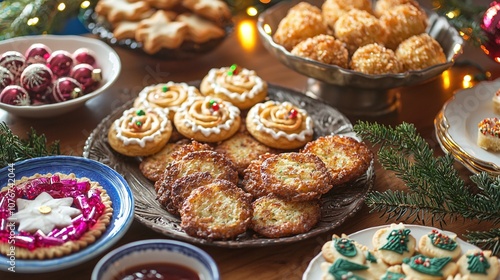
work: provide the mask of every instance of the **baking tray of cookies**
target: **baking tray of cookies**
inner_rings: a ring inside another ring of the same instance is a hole
[[[114,151],[109,144],[107,138],[109,126],[121,116],[124,111],[132,106],[134,100],[131,100],[105,118],[94,130],[87,140],[84,149],[83,156],[92,159],[105,163],[123,175],[131,187],[135,200],[135,218],[146,226],[169,237],[194,243],[232,248],[255,247],[285,244],[310,238],[331,230],[342,224],[359,210],[364,202],[365,196],[373,187],[375,176],[373,160],[365,173],[325,194],[321,198],[321,217],[319,221],[310,231],[296,235],[276,238],[268,238],[261,236],[250,229],[231,240],[212,240],[189,236],[180,226],[181,222],[180,218],[167,212],[161,205],[157,199],[154,183],[146,178],[139,168],[141,158],[124,156]],[[356,137],[349,120],[335,108],[290,89],[270,84],[268,88],[268,99],[280,102],[286,101],[301,107],[309,112],[314,122],[314,138],[332,134]],[[197,87],[201,84],[199,80],[188,83]]]

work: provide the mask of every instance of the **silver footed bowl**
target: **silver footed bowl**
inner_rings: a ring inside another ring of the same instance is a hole
[[[273,41],[272,37],[280,22],[286,15],[290,8],[297,4],[300,0],[280,2],[260,14],[257,23],[258,32],[266,49],[276,57],[282,63],[293,70],[310,78],[308,93],[312,94],[347,114],[352,113],[356,114],[361,113],[370,115],[383,113],[392,108],[397,101],[388,91],[395,88],[417,85],[436,77],[453,65],[455,60],[463,51],[463,40],[457,31],[446,19],[432,11],[426,11],[428,16],[428,27],[426,32],[439,42],[445,54],[447,61],[419,71],[410,71],[394,74],[370,75],[333,65],[326,64],[306,58],[296,56],[279,44]],[[320,7],[325,0],[310,0],[310,4]]]

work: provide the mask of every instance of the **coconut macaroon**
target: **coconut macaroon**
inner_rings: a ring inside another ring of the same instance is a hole
[[[348,51],[343,43],[332,36],[324,34],[321,34],[314,37],[305,40],[299,43],[292,49],[291,53],[298,56],[321,62],[326,64],[337,65],[343,68],[348,68],[348,63],[349,55]]]
[[[422,33],[411,37],[402,42],[395,51],[396,57],[402,62],[405,71],[424,69],[437,64],[445,63],[447,60],[442,48],[436,40],[426,33]]]
[[[356,50],[353,55],[350,62],[350,67],[352,70],[367,74],[371,74],[375,75],[380,74],[398,73],[403,72],[403,65],[392,50],[388,49],[381,45],[375,43],[363,46]]]
[[[414,35],[417,35],[425,32],[428,24],[427,15],[420,9],[411,4],[402,4],[404,5],[399,5],[387,10],[381,15],[380,20],[381,23],[388,32],[387,40],[385,46],[394,50],[396,49],[401,42]]]
[[[342,15],[353,9],[365,10],[369,12],[372,8],[372,4],[371,0],[326,0],[321,7],[323,19],[328,28],[333,29],[336,22]]]
[[[395,7],[396,6],[406,4],[410,4],[422,10],[418,2],[414,0],[379,0],[374,3],[373,11],[374,15],[378,17],[382,16],[383,13]]]
[[[289,50],[290,50],[297,44],[303,40],[321,34],[327,33],[327,29],[323,22],[323,20],[320,9],[306,2],[300,2],[300,3],[291,8],[285,17],[281,20],[273,37],[274,41]]]
[[[339,18],[335,24],[334,33],[335,37],[346,44],[346,47],[350,54],[354,53],[358,48],[371,43],[378,43],[384,45],[387,39],[387,32],[378,19],[368,12],[363,10],[353,9]]]

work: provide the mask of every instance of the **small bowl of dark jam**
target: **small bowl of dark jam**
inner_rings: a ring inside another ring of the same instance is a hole
[[[190,244],[174,240],[156,239],[149,239],[130,243],[122,246],[106,254],[96,265],[93,271],[91,280],[139,280],[161,279],[206,280],[219,280],[220,278],[217,266],[213,259],[205,252],[197,247]]]

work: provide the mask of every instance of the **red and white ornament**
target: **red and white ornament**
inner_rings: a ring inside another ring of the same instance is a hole
[[[70,76],[79,82],[82,86],[85,94],[94,91],[99,85],[102,78],[101,69],[96,69],[90,65],[86,63],[81,63],[83,64],[78,64],[74,66],[70,74]]]
[[[25,53],[26,63],[29,65],[35,63],[41,63],[46,64],[48,59],[52,52],[50,48],[44,44],[40,43],[37,43],[33,44],[27,49]]]
[[[74,79],[70,77],[61,77],[54,82],[52,93],[52,99],[56,102],[61,102],[77,98],[83,94],[82,86],[79,82]]]
[[[39,63],[35,63],[27,66],[22,73],[20,79],[20,85],[24,88],[30,92],[34,92],[36,93],[43,92],[52,85],[53,74],[49,67],[44,64]]]
[[[84,63],[88,64],[94,67],[96,67],[96,63],[97,61],[95,57],[95,53],[92,51],[86,48],[80,48],[73,52],[73,58],[75,62],[75,64],[79,64]]]
[[[24,56],[20,53],[16,51],[7,51],[0,56],[0,66],[2,66],[6,68],[17,78],[19,77],[24,69],[26,64],[26,60]]]
[[[47,61],[48,66],[57,77],[61,77],[68,76],[74,64],[74,62],[72,56],[68,51],[62,50],[57,50],[53,52],[52,52]]]
[[[13,74],[6,68],[2,66],[0,66],[0,91],[2,90],[9,85],[11,85],[15,83],[15,78]]]
[[[0,94],[0,102],[5,103],[10,105],[21,106],[26,106],[31,105],[31,102],[30,97],[28,93],[25,89],[20,86],[16,85],[9,85],[2,90]]]

